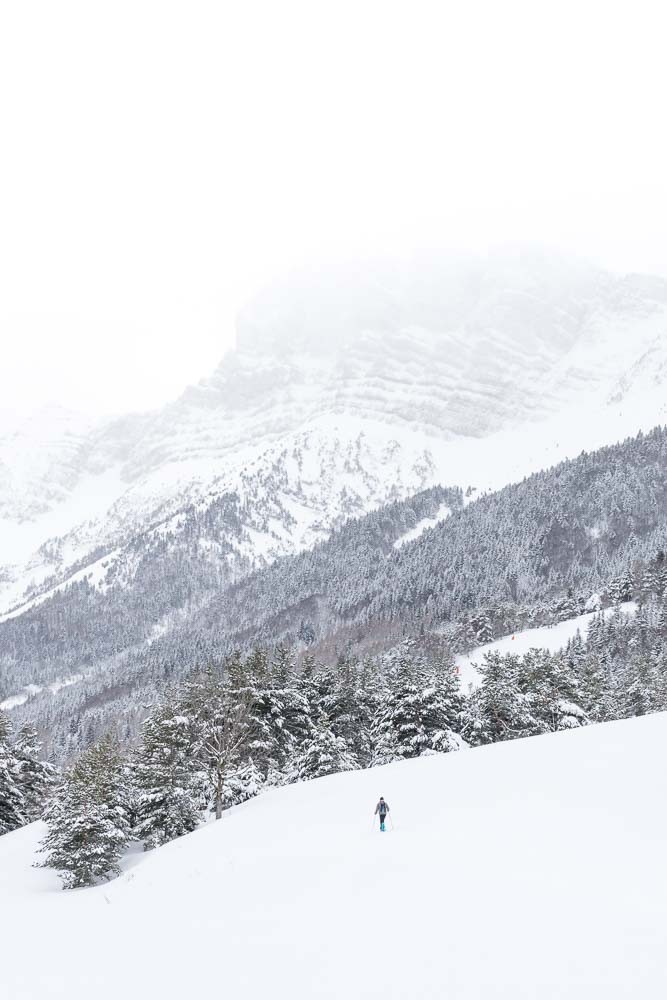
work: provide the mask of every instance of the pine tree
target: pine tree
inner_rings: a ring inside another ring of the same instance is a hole
[[[519,669],[519,685],[526,698],[526,703],[535,722],[532,733],[547,732],[554,732],[565,729],[575,728],[588,722],[584,711],[579,703],[580,697],[575,673],[569,666],[565,657],[554,655],[545,650],[533,649],[522,658]]]
[[[229,788],[234,781],[237,785],[242,762],[254,744],[252,709],[256,702],[256,691],[244,683],[241,687],[242,667],[241,660],[234,657],[232,675],[223,678],[212,669],[198,675],[186,685],[182,705],[193,722],[193,750],[202,766],[207,785],[207,798],[218,819],[233,797]]]
[[[430,667],[411,657],[410,652],[404,652],[392,679],[387,710],[389,723],[394,731],[397,745],[401,756],[405,758],[415,757],[427,752],[443,752],[458,749],[464,744],[460,735],[462,700],[459,689],[458,678],[451,668],[446,666]]]
[[[636,653],[627,661],[617,675],[617,684],[616,713],[618,718],[629,718],[642,716],[661,709],[661,683],[656,676],[651,660],[646,650]]]
[[[565,621],[574,617],[581,612],[581,607],[571,587],[569,587],[565,596],[560,598],[554,603],[553,610],[554,617],[556,621]]]
[[[328,713],[335,733],[343,738],[350,749],[358,742],[360,729],[361,689],[358,660],[354,656],[346,655],[339,657],[332,674],[333,683],[330,690],[329,704],[324,707]]]
[[[465,698],[462,713],[461,735],[468,745],[477,747],[493,741],[486,712],[486,704],[481,687],[477,687]]]
[[[14,742],[14,751],[17,759],[19,783],[24,800],[24,814],[27,822],[33,822],[41,817],[47,798],[55,786],[56,776],[56,769],[49,763],[40,759],[41,745],[35,728],[26,724],[20,729]]]
[[[10,723],[0,711],[0,835],[19,828],[27,822],[25,798],[21,788],[20,779],[20,765],[10,740],[11,730]]]
[[[222,809],[226,809],[244,802],[256,796],[266,787],[267,780],[251,759],[238,765],[234,770],[227,772],[222,789]]]
[[[256,647],[245,660],[235,659],[233,668],[226,671],[228,712],[233,717],[243,717],[245,726],[245,737],[238,753],[245,759],[252,759],[265,778],[282,770],[289,755],[294,738],[291,732],[287,717],[290,713],[292,666],[289,652],[285,646],[277,648],[271,663],[265,650]]]
[[[607,591],[611,600],[615,604],[623,603],[631,600],[633,595],[633,582],[630,573],[626,573],[614,579],[609,586]]]
[[[305,691],[298,676],[292,651],[284,645],[279,645],[273,650],[268,675],[262,684],[262,678],[255,674],[248,678],[254,692],[254,702],[251,712],[253,719],[253,744],[250,748],[250,755],[266,779],[270,773],[274,778],[278,773],[287,769],[296,749],[312,732],[311,707]]]
[[[617,717],[614,700],[609,668],[602,660],[598,652],[590,649],[586,657],[580,664],[577,671],[579,680],[580,702],[588,718],[594,722],[609,721]]]
[[[493,626],[488,611],[482,611],[471,618],[470,623],[470,627],[473,637],[473,644],[480,645],[484,645],[492,641],[493,637]]]
[[[485,655],[483,665],[479,668],[482,682],[474,698],[474,726],[469,723],[466,732],[470,732],[470,739],[476,746],[530,735],[540,731],[540,727],[531,714],[528,702],[520,687],[521,665],[519,657],[492,652]]]
[[[358,765],[342,737],[334,735],[328,715],[322,713],[317,720],[313,732],[296,754],[289,777],[290,781],[304,781],[344,771],[356,769]]]
[[[141,744],[136,753],[134,768],[134,778],[136,793],[136,832],[147,850],[168,842],[194,830],[199,824],[205,796],[205,780],[196,751],[198,734],[192,720],[165,703],[157,708],[144,722]]]
[[[356,717],[356,726],[353,732],[353,744],[355,755],[362,767],[371,767],[383,765],[401,759],[396,736],[391,724],[388,701],[389,697],[389,688],[385,671],[381,670],[377,662],[367,658],[362,664],[355,698],[357,706]]]
[[[376,714],[372,717],[368,731],[367,746],[367,755],[366,766],[373,767],[382,766],[402,759],[403,755],[398,740],[397,732],[392,724],[392,720],[387,705],[379,705]]]
[[[291,650],[285,644],[279,644],[273,651],[269,669],[270,675],[271,686],[281,689],[288,687],[293,676],[294,670],[293,660]]]
[[[128,840],[129,828],[128,792],[125,782],[124,762],[117,743],[112,738],[105,738],[82,755],[64,779],[45,812],[48,831],[40,850],[47,855],[43,865],[57,870],[63,878],[64,889],[91,885],[118,872],[118,861]]]
[[[580,631],[578,628],[574,637],[568,640],[565,650],[566,659],[572,670],[576,671],[583,662],[586,656],[586,648]]]
[[[656,569],[657,591],[662,598],[667,592],[667,559],[663,550],[661,548],[656,555]]]

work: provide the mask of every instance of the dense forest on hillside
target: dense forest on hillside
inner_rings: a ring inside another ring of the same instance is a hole
[[[135,541],[137,570],[130,579],[108,580],[100,590],[84,581],[0,626],[0,696],[13,695],[26,684],[44,685],[74,677],[79,681],[55,693],[42,691],[14,710],[15,719],[36,724],[58,757],[89,742],[112,724],[122,738],[134,737],[147,708],[166,684],[181,680],[198,667],[221,664],[234,650],[285,643],[301,660],[308,652],[331,665],[342,655],[388,656],[410,636],[428,658],[451,663],[451,654],[522,626],[560,620],[578,613],[595,593],[604,604],[660,592],[652,577],[662,575],[667,544],[667,431],[661,429],[568,462],[465,504],[461,490],[436,488],[342,525],[328,541],[230,584],[199,559],[197,511],[185,518],[188,528],[175,539],[152,534],[148,545]],[[397,548],[402,537],[445,505],[453,512],[446,520]]]
[[[647,435],[572,460],[476,500],[386,559],[369,560],[366,550],[356,542],[363,523],[345,526],[330,542],[290,559],[282,560],[263,573],[255,574],[224,593],[208,610],[208,625],[213,628],[216,619],[228,629],[259,628],[269,633],[291,616],[292,628],[307,601],[313,606],[316,628],[327,629],[341,622],[365,624],[376,620],[417,622],[453,621],[474,610],[505,604],[530,606],[571,592],[588,596],[627,574],[634,561],[652,558],[667,542],[667,430],[660,428]]]

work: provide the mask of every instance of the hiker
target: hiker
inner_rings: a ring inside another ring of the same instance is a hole
[[[382,796],[381,796],[376,806],[375,815],[379,815],[380,823],[380,829],[383,833],[385,830],[385,818],[389,811],[389,806]]]

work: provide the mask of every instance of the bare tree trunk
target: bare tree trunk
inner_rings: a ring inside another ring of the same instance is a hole
[[[242,752],[247,739],[247,718],[250,706],[249,697],[241,699],[232,711],[225,715],[207,747],[207,751],[215,773],[215,811],[216,821],[221,818],[223,810],[223,795],[225,780],[232,765]]]
[[[215,811],[216,821],[220,819],[222,815],[222,807],[223,803],[222,794],[222,775],[221,771],[218,771],[216,785]]]

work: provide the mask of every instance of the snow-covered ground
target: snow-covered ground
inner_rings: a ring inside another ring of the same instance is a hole
[[[40,824],[0,838],[0,996],[13,1000],[134,1000],[216,996],[247,1000],[334,1000],[509,1000],[663,1000],[667,992],[667,873],[664,858],[667,800],[656,777],[667,741],[666,714],[336,776],[272,792],[225,815],[222,820],[148,855],[133,855],[123,877],[99,888],[61,893],[56,875],[32,868]],[[390,802],[395,828],[384,835],[371,828],[371,813],[380,793]]]
[[[450,516],[451,512],[450,508],[446,505],[441,505],[433,517],[421,519],[415,526],[397,539],[394,543],[394,548],[400,548],[409,542],[413,541],[420,537],[425,531],[432,528]]]
[[[575,637],[577,631],[585,638],[588,626],[596,612],[590,612],[553,625],[529,629],[514,633],[477,647],[468,653],[457,656],[455,662],[463,690],[467,691],[470,686],[477,686],[481,680],[477,667],[482,664],[485,654],[493,652],[523,655],[533,649],[543,649],[554,653],[564,648],[569,640]],[[627,602],[620,605],[621,612],[633,616],[637,609],[636,602]],[[609,608],[604,611],[606,617],[612,615],[615,609]]]

